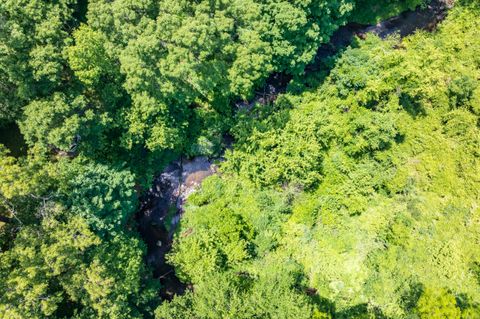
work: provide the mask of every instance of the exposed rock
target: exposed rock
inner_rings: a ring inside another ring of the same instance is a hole
[[[185,288],[175,276],[173,268],[166,263],[165,257],[171,247],[174,233],[183,213],[183,207],[186,200],[200,185],[205,178],[215,173],[217,169],[216,165],[206,157],[198,157],[191,160],[185,160],[181,159],[172,163],[155,179],[152,187],[147,193],[142,200],[142,205],[137,215],[139,230],[148,247],[147,258],[147,263],[153,267],[154,271],[154,276],[159,278],[165,288],[163,292],[165,298],[170,298],[174,294],[182,292]]]

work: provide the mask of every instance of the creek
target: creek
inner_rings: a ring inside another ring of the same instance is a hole
[[[199,157],[187,160],[182,158],[170,164],[155,180],[152,187],[141,199],[141,206],[136,215],[140,234],[148,246],[147,262],[154,270],[154,276],[159,279],[162,284],[161,294],[163,298],[170,299],[176,294],[182,294],[187,287],[176,277],[173,267],[166,262],[166,255],[170,251],[173,241],[173,236],[182,216],[185,202],[189,195],[196,190],[205,178],[216,173],[217,167],[213,161],[205,157]],[[401,38],[421,29],[431,31],[435,29],[438,23],[444,19],[451,5],[450,0],[433,0],[428,6],[405,12],[398,16],[371,26],[361,25],[352,23],[338,29],[332,36],[330,42],[320,47],[312,64],[307,67],[305,72],[316,72],[323,59],[334,56],[349,45],[356,36],[363,38],[368,33],[374,33],[383,39],[397,33]],[[284,74],[274,74],[270,78],[264,88],[251,101],[236,103],[237,107],[250,107],[257,103],[264,104],[273,102],[279,94],[285,92],[291,77]]]
[[[162,285],[161,296],[165,299],[170,299],[176,294],[182,294],[186,287],[175,275],[173,267],[166,263],[166,255],[171,249],[174,233],[180,221],[183,211],[184,204],[188,196],[197,189],[205,178],[216,173],[217,166],[214,162],[206,157],[197,157],[189,160],[181,158],[168,165],[159,176],[155,178],[153,185],[141,199],[141,205],[137,215],[138,229],[148,248],[147,262],[154,270],[154,277],[159,279]]]

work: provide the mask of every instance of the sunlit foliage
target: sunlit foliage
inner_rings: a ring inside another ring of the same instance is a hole
[[[242,120],[232,131],[237,140],[234,150],[228,154],[222,176],[208,180],[200,192],[192,197],[171,260],[186,279],[202,287],[210,280],[213,288],[215,280],[208,277],[234,273],[229,282],[234,282],[263,262],[280,256],[291,260],[301,267],[302,286],[314,292],[312,300],[338,318],[376,317],[401,318],[412,316],[423,318],[475,318],[480,300],[479,290],[480,235],[479,210],[480,135],[477,93],[480,73],[478,30],[479,6],[467,4],[452,11],[447,21],[432,35],[420,32],[401,41],[395,38],[383,40],[370,36],[339,55],[328,77],[315,89],[299,95],[288,94],[278,99],[276,105],[266,109],[262,106],[239,116]],[[221,216],[226,213],[244,222],[228,232],[237,236],[247,224],[253,233],[242,248],[244,258],[235,263],[221,262],[226,255],[221,251],[230,245],[219,240],[207,240],[210,232],[227,226]],[[207,268],[198,265],[199,258],[187,259],[195,254],[215,257]],[[199,302],[186,296],[173,301],[172,306],[179,307],[184,302]],[[258,224],[258,216],[272,216],[267,224]],[[158,316],[175,317],[163,307]],[[234,291],[229,299],[241,296],[241,291]],[[270,238],[269,245],[262,244],[266,238]]]

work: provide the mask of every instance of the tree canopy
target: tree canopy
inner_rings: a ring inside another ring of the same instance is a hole
[[[237,115],[242,119],[232,131],[237,142],[222,166],[222,175],[205,181],[200,192],[192,195],[170,258],[182,278],[203,289],[205,284],[218,291],[216,279],[230,277],[230,284],[257,276],[258,269],[267,269],[263,264],[273,259],[288,260],[297,265],[298,273],[279,272],[286,277],[302,279],[295,285],[315,295],[309,301],[313,308],[337,318],[383,317],[392,318],[477,318],[479,313],[479,212],[478,208],[480,131],[476,97],[480,67],[478,56],[478,5],[465,5],[454,10],[434,35],[420,32],[401,41],[397,38],[381,40],[371,35],[340,54],[327,78],[315,88],[304,93],[283,95],[270,109],[261,106]],[[196,304],[203,294],[194,290],[194,294],[179,297],[170,304],[173,310],[164,305],[157,312],[157,318],[170,318],[184,306],[200,317],[210,318]],[[218,297],[234,302],[235,298],[246,299],[238,288],[225,297]],[[222,239],[226,231],[231,241]],[[231,259],[232,252],[241,259]],[[278,304],[287,297],[278,297]]]
[[[326,58],[316,55],[319,47],[327,44],[336,30],[351,22],[345,30],[373,23],[429,3],[419,0],[49,0],[4,0],[0,2],[0,130],[18,125],[28,152],[15,157],[0,143],[0,318],[129,318],[314,318],[318,319],[377,318],[480,318],[480,40],[480,5],[474,0],[458,0],[443,22],[430,32],[420,30],[404,39],[396,35],[383,39],[369,33],[353,39],[351,44]],[[172,193],[151,182],[175,159],[189,159],[205,155],[220,168],[184,201],[180,197],[162,218],[145,225],[140,214],[153,214]],[[175,275],[185,293],[169,296],[166,277]],[[144,227],[161,232],[161,240],[141,237]],[[179,226],[170,232],[176,204],[181,204]],[[274,93],[269,99],[254,98],[277,84]],[[161,268],[150,259],[161,259]],[[165,275],[159,270],[171,266]]]

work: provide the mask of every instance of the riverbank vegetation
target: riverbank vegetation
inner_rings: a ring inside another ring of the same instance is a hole
[[[319,85],[300,94],[285,94],[265,113],[264,105],[239,114],[242,119],[234,129],[236,144],[228,155],[221,175],[205,181],[200,192],[192,196],[170,258],[182,279],[195,284],[199,289],[159,308],[158,318],[177,318],[178,308],[191,310],[192,317],[208,317],[213,308],[226,313],[221,317],[250,318],[249,311],[270,313],[268,294],[279,293],[271,302],[290,318],[313,318],[322,310],[337,318],[383,317],[400,318],[417,315],[423,318],[477,318],[480,313],[478,306],[480,246],[479,199],[480,192],[479,69],[478,6],[454,10],[435,34],[420,33],[405,39],[381,40],[373,36],[358,42],[339,56],[328,77]]]
[[[199,1],[5,0],[0,5],[0,123],[17,122],[28,148],[28,155],[15,157],[0,143],[0,318],[480,318],[480,37],[480,6],[474,1],[460,0],[434,33],[419,31],[410,37],[381,39],[373,35],[354,40],[350,47],[326,59],[312,72],[305,72],[320,45],[328,42],[334,31],[348,22],[372,23],[425,3],[421,1],[368,1],[364,0],[302,1],[262,0]],[[205,180],[198,192],[190,195],[168,259],[181,281],[190,286],[184,294],[165,301],[159,297],[160,285],[145,260],[146,247],[138,233],[134,216],[141,196],[164,166],[179,156],[218,156],[224,148],[226,133],[235,140],[220,166],[220,173]],[[286,92],[262,103],[248,103],[275,73],[291,79]]]

